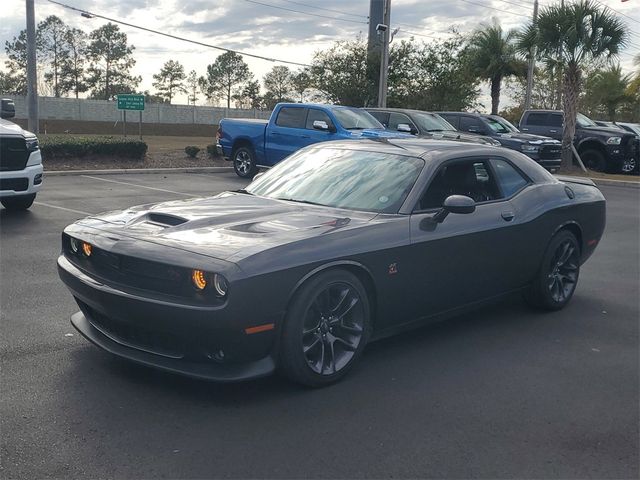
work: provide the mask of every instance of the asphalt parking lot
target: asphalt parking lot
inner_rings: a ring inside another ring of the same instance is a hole
[[[78,309],[57,275],[55,261],[59,251],[60,232],[67,224],[87,214],[152,202],[211,194],[245,185],[232,173],[200,174],[168,174],[49,176],[31,211],[17,215],[0,210],[1,390],[1,478],[329,478],[639,478],[639,448],[640,188],[601,187],[608,201],[608,226],[598,250],[582,270],[578,289],[571,304],[564,311],[543,314],[529,310],[516,298],[483,310],[370,345],[358,367],[343,382],[322,390],[302,389],[276,376],[242,384],[222,385],[195,381],[124,363],[90,345],[71,327],[68,317]]]

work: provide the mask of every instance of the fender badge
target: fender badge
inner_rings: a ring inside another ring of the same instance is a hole
[[[388,274],[390,275],[394,275],[398,273],[398,270],[397,263],[391,263],[389,266],[388,270]]]

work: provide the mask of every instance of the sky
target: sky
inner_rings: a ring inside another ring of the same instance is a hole
[[[271,58],[310,64],[316,51],[328,48],[337,40],[351,40],[359,36],[366,39],[368,31],[369,0],[58,0],[68,5],[129,23],[202,42]],[[505,29],[518,28],[530,21],[534,0],[391,0],[391,27],[400,29],[396,38],[429,41],[447,38],[452,27],[465,34],[497,19]],[[164,62],[171,59],[181,62],[187,72],[194,70],[200,75],[205,73],[206,66],[214,61],[221,51],[171,39],[121,25],[121,29],[128,35],[129,43],[135,46],[134,57],[137,61],[132,74],[142,76],[141,90],[154,91],[152,75],[160,70]],[[619,57],[624,71],[631,74],[633,56],[640,53],[640,0],[598,0],[616,10],[631,32],[630,44]],[[36,23],[51,15],[57,15],[68,25],[88,32],[108,22],[98,18],[86,19],[78,13],[50,3],[46,0],[35,0]],[[0,41],[3,46],[25,27],[25,0],[0,0]],[[256,78],[261,79],[277,63],[245,57],[246,62]],[[483,88],[481,103],[490,107],[487,89]],[[5,52],[0,50],[0,69],[4,69]],[[186,103],[186,95],[179,95],[173,103]],[[554,0],[540,0],[541,9]],[[510,102],[507,97],[502,104]]]

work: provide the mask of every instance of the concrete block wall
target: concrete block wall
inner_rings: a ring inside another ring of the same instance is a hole
[[[222,118],[249,118],[268,119],[271,112],[251,109],[230,109],[206,106],[175,105],[163,104],[146,104],[145,109],[142,113],[142,122],[152,124],[182,124],[217,125]],[[120,122],[123,118],[123,112],[117,109],[117,102],[113,101],[67,98],[39,97],[39,115],[41,120],[68,120],[92,122]],[[27,119],[26,97],[9,95],[2,98],[11,98],[15,101],[17,119]],[[134,111],[127,111],[127,122],[138,122],[140,112]]]

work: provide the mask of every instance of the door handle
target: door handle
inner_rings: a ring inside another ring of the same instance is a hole
[[[274,132],[276,131],[272,132],[271,131],[271,135],[276,136],[282,135],[278,132]]]
[[[515,216],[515,213],[512,211],[503,211],[501,214],[502,218],[506,221],[509,222],[513,220]]]
[[[524,127],[520,129],[523,131],[527,131],[530,129],[528,128]]]
[[[557,133],[557,130],[549,130],[550,133]]]

